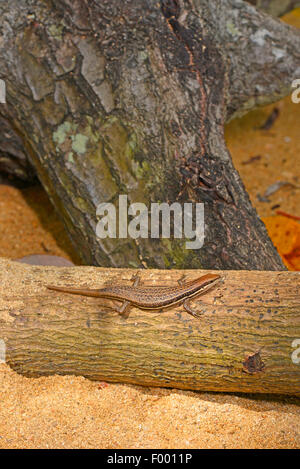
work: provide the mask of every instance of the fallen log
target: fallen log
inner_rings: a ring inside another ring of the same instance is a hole
[[[204,314],[197,320],[185,312],[181,306],[175,306],[163,312],[145,311],[131,307],[128,317],[122,317],[114,309],[117,303],[110,300],[84,297],[51,291],[45,288],[46,284],[92,288],[100,288],[108,284],[120,283],[128,285],[135,270],[127,269],[108,269],[92,267],[62,267],[28,266],[0,258],[0,343],[2,347],[2,358],[16,371],[30,377],[55,374],[83,375],[89,379],[196,390],[238,392],[273,393],[300,395],[300,272],[286,272],[226,271],[222,272],[223,281],[219,286],[203,295],[192,300],[193,308]],[[183,274],[189,279],[202,275],[203,271],[196,270],[184,271],[143,270],[140,274],[141,282],[146,285],[174,285]]]

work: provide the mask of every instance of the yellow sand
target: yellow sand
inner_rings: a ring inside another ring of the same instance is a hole
[[[296,448],[300,446],[300,407],[296,405],[296,399],[290,398],[277,402],[270,400],[255,400],[248,397],[141,387],[117,384],[110,384],[104,387],[99,383],[89,381],[81,377],[53,377],[30,379],[19,376],[4,365],[0,365],[0,448],[172,448]]]

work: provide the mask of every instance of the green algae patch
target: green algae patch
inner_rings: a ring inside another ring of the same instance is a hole
[[[56,145],[56,151],[60,150],[64,152],[71,151],[75,153],[80,156],[86,153],[88,148],[88,144],[91,131],[89,124],[83,131],[84,133],[77,132],[78,124],[66,121],[61,124],[53,134],[53,140]]]
[[[75,132],[78,126],[77,124],[72,123],[68,121],[65,121],[65,122],[61,124],[53,134],[53,141],[59,146],[63,144],[70,135],[71,133]]]
[[[233,22],[229,21],[226,24],[227,31],[233,36],[241,35],[240,31],[237,29]]]
[[[50,35],[58,40],[62,40],[62,35],[64,27],[63,25],[56,26],[54,24],[49,27],[49,31]]]
[[[101,127],[101,131],[104,141],[104,150],[111,163],[111,167],[117,179],[122,178],[122,181],[126,187],[131,187],[136,184],[136,177],[133,170],[132,157],[133,152],[132,147],[136,147],[136,143],[135,139],[122,124],[121,122],[115,119],[110,119]]]
[[[73,152],[69,152],[68,157],[67,157],[69,162],[72,163],[74,163]]]
[[[184,247],[185,239],[181,240],[173,240],[165,238],[161,238],[161,242],[164,247],[164,253],[165,251],[164,259],[165,267],[168,268],[176,267],[181,269],[185,262],[185,255],[186,253]]]
[[[72,147],[73,151],[80,155],[84,154],[87,150],[87,145],[89,138],[85,135],[79,133],[74,136],[72,136]]]

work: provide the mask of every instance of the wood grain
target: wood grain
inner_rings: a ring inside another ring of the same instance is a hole
[[[143,311],[135,308],[131,309],[128,317],[124,318],[113,310],[117,302],[54,292],[46,289],[45,284],[95,288],[112,283],[130,284],[130,279],[137,270],[123,269],[107,269],[92,267],[75,267],[65,268],[28,266],[0,258],[0,336],[6,347],[6,361],[15,371],[31,377],[54,374],[82,375],[94,380],[131,383],[148,386],[162,386],[195,390],[237,392],[275,393],[300,395],[300,364],[294,363],[300,355],[291,343],[300,338],[300,272],[227,271],[222,273],[223,281],[217,288],[191,301],[194,309],[203,311],[203,317],[196,319],[186,313],[180,305],[163,312]],[[201,275],[204,271],[144,270],[140,273],[142,283],[146,285],[173,285],[184,273],[189,280]]]

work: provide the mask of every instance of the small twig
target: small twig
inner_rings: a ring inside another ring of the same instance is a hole
[[[253,156],[248,159],[249,160],[242,161],[242,165],[244,165],[251,164],[252,162],[260,160],[263,157],[260,155],[255,155],[257,156]]]
[[[259,194],[257,194],[257,197],[260,202],[269,202],[271,201],[267,198],[269,197],[279,190],[282,187],[287,185],[292,187],[296,189],[300,189],[300,186],[290,182],[286,181],[277,181],[269,186],[266,190],[262,196]]]
[[[291,219],[298,221],[300,221],[300,216],[296,216],[291,214],[289,214],[285,212],[280,210],[276,210],[276,214],[279,215],[284,216]]]
[[[274,123],[277,119],[279,115],[279,109],[276,107],[275,107],[265,122],[262,126],[258,127],[259,130],[268,130],[272,127]]]

